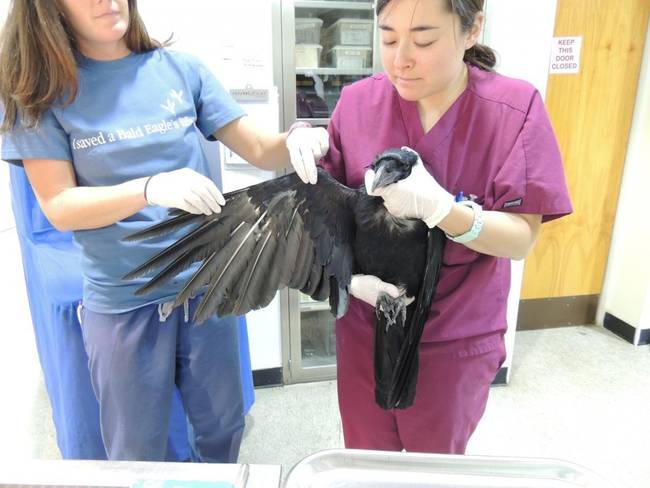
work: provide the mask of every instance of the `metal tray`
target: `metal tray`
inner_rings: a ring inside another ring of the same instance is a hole
[[[291,469],[283,485],[284,488],[411,488],[416,487],[425,488],[622,488],[620,483],[614,485],[582,466],[560,460],[527,458],[448,455],[356,450],[336,449],[321,451],[305,458]]]

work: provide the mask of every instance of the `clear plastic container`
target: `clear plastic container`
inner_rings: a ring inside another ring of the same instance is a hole
[[[371,59],[372,48],[360,46],[346,46],[338,45],[332,47],[329,53],[332,66],[338,68],[349,69],[366,68],[371,66]]]
[[[321,51],[322,51],[322,46],[318,44],[296,44],[295,49],[295,64],[296,68],[317,68],[319,67]]]
[[[296,44],[320,44],[321,30],[323,20],[319,18],[295,18],[295,34]]]
[[[368,47],[372,46],[373,36],[373,27],[374,21],[370,19],[341,18],[325,30],[325,33],[329,46],[340,45],[366,46]]]

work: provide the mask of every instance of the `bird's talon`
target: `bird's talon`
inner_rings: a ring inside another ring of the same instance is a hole
[[[406,307],[407,309],[406,299],[403,295],[397,298],[394,298],[390,295],[386,293],[380,293],[378,296],[376,306],[376,315],[382,314],[385,318],[386,330],[390,327],[397,324],[404,326],[406,319]]]

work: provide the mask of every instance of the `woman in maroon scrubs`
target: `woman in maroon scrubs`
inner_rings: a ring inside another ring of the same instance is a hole
[[[409,146],[419,154],[425,166],[382,196],[389,211],[400,216],[421,218],[430,226],[438,225],[448,236],[437,293],[422,338],[417,392],[412,408],[384,411],[375,404],[373,366],[374,302],[377,290],[391,287],[372,276],[355,276],[351,286],[352,298],[348,312],[336,325],[339,402],[346,447],[461,454],[485,409],[489,387],[505,357],[506,306],[510,282],[510,259],[524,259],[533,245],[542,223],[572,212],[557,143],[540,95],[531,84],[494,73],[495,55],[489,48],[477,44],[483,21],[483,0],[378,0],[377,9],[382,60],[385,71],[344,88],[329,127],[331,149],[321,164],[341,181],[354,188],[363,184],[365,171],[373,157],[389,147]]]

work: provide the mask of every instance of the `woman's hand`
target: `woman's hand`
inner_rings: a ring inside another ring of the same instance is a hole
[[[373,275],[365,275],[357,274],[352,276],[349,288],[349,293],[355,297],[365,302],[374,307],[376,306],[377,300],[380,293],[386,293],[395,299],[403,295],[403,290],[392,284],[383,281],[379,278]],[[406,298],[406,305],[410,304],[415,298]]]
[[[144,195],[148,204],[181,209],[193,214],[209,214],[221,212],[221,206],[225,205],[225,199],[212,180],[189,168],[183,168],[178,170],[159,173],[149,178],[144,189]]]
[[[388,186],[371,191],[367,183],[375,176],[370,169],[366,174],[366,187],[368,194],[382,197],[385,205],[389,212],[399,218],[420,218],[432,229],[450,213],[455,198],[442,187],[426,169],[419,156],[417,162],[413,167],[410,175],[406,178]],[[402,147],[403,150],[415,151],[407,147]]]
[[[301,180],[305,183],[315,184],[317,181],[317,175],[316,162],[328,152],[329,148],[329,135],[326,129],[320,127],[316,128],[312,128],[305,123],[305,125],[293,126],[289,131],[286,141],[286,145],[289,152],[291,164]]]

